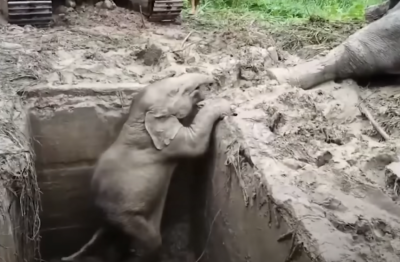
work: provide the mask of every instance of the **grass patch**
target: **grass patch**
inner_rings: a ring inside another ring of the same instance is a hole
[[[307,20],[311,17],[320,17],[327,20],[332,21],[364,20],[364,10],[366,6],[381,3],[383,0],[203,0],[200,12],[207,15],[209,19],[221,19],[231,18],[250,17],[257,20],[272,21],[277,21],[296,22],[303,20]]]
[[[284,50],[296,52],[301,49],[307,46],[318,46],[316,52],[334,47],[340,43],[351,34],[365,25],[364,19],[365,7],[380,3],[384,0],[203,0],[197,14],[194,16],[189,15],[190,8],[188,5],[188,1],[184,1],[186,8],[183,14],[190,26],[197,29],[220,29],[233,28],[245,30],[257,30],[261,33],[272,35],[277,42]],[[304,56],[314,55],[311,53]]]

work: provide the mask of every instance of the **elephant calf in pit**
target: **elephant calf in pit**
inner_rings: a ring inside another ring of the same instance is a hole
[[[132,243],[138,241],[146,252],[142,257],[146,260],[152,258],[157,254],[162,242],[160,231],[160,226],[165,202],[172,174],[177,166],[179,158],[200,156],[207,150],[214,123],[219,119],[231,115],[231,108],[229,102],[223,99],[205,101],[201,88],[214,82],[213,77],[207,75],[192,73],[172,78],[168,78],[145,87],[134,99],[131,105],[129,114],[116,141],[103,153],[98,161],[92,178],[91,189],[95,200],[95,204],[105,214],[107,222],[120,229],[131,238]],[[61,258],[64,261],[70,261],[82,254],[107,228],[103,227],[97,231],[90,241],[79,251],[68,257]],[[186,127],[182,125],[180,121],[190,115],[198,104],[202,106],[190,126]]]

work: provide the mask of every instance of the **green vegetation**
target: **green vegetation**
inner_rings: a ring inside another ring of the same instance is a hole
[[[201,4],[196,15],[192,16],[189,14],[190,8],[189,4],[190,0],[185,0],[186,8],[184,14],[187,24],[195,30],[211,30],[218,29],[239,32],[241,31],[251,35],[256,31],[256,35],[260,33],[264,35],[271,36],[281,48],[298,53],[298,51],[309,46],[317,46],[315,54],[325,49],[329,49],[339,44],[350,35],[365,25],[364,16],[365,8],[371,5],[382,3],[385,0],[201,0]],[[306,57],[315,53],[311,52],[303,56]]]
[[[302,20],[306,20],[312,17],[320,17],[324,19],[332,21],[355,20],[364,20],[364,7],[382,2],[382,0],[203,0],[199,13],[205,13],[209,16],[228,18],[237,17],[251,17],[258,20],[265,20],[269,21],[273,20],[290,20],[295,21]]]

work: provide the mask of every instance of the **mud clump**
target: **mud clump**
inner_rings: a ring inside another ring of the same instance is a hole
[[[329,151],[325,151],[324,153],[317,157],[316,163],[317,167],[320,167],[328,163],[329,163],[329,162],[333,157],[333,156]]]
[[[157,64],[162,54],[162,50],[155,45],[156,44],[151,44],[149,47],[144,50],[140,52],[136,55],[138,59],[143,59],[143,64],[147,66],[151,66]]]
[[[400,163],[398,162],[393,162],[386,166],[385,174],[386,176],[386,185],[389,190],[392,190],[392,192],[394,200],[397,200],[400,194]]]

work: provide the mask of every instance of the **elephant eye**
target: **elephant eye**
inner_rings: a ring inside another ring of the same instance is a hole
[[[194,89],[197,90],[201,89],[200,88],[200,86],[198,86]]]

